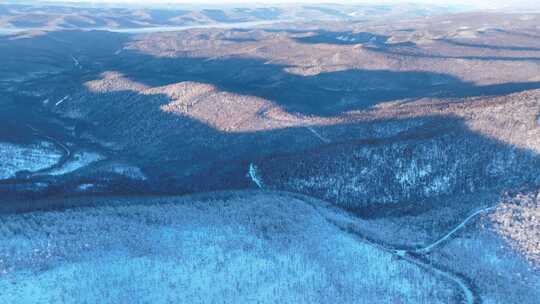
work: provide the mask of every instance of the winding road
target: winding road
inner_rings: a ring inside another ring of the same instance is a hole
[[[72,153],[68,146],[67,146],[53,137],[45,134],[31,125],[27,124],[25,125],[31,130],[32,130],[35,135],[43,138],[51,142],[59,148],[63,153],[63,155],[59,161],[55,164],[50,167],[35,172],[30,176],[34,176],[40,174],[46,173],[64,166],[66,162],[68,162],[71,157]]]
[[[465,228],[468,223],[482,214],[487,213],[496,209],[496,207],[492,206],[490,207],[485,207],[474,212],[468,216],[452,229],[434,241],[422,247],[414,249],[406,249],[391,246],[380,241],[372,240],[358,232],[347,231],[355,235],[358,240],[369,245],[390,253],[397,257],[419,266],[430,271],[435,274],[445,278],[453,283],[461,289],[466,304],[473,304],[478,302],[477,297],[471,287],[464,278],[454,273],[437,267],[430,263],[426,263],[423,258],[443,243],[451,239],[460,231]],[[322,136],[311,126],[305,123],[300,119],[297,120],[272,117],[266,112],[262,114],[267,119],[281,122],[294,123],[307,129],[324,143],[327,144],[332,141]],[[257,175],[256,179],[250,175],[253,182],[257,184],[259,188],[263,188],[261,176]],[[257,167],[252,163],[249,169]],[[339,227],[339,223],[331,223],[333,224]]]
[[[376,241],[371,239],[357,231],[353,231],[344,227],[339,223],[327,217],[326,215],[319,211],[317,207],[308,200],[307,202],[311,204],[328,222],[355,237],[358,241],[369,245],[378,249],[382,250],[408,262],[416,265],[455,284],[462,292],[464,303],[469,304],[474,304],[478,302],[478,298],[471,287],[464,278],[452,272],[437,267],[431,263],[425,262],[423,258],[438,246],[454,237],[459,231],[465,228],[468,223],[482,214],[495,210],[494,206],[483,208],[472,213],[451,230],[429,244],[423,247],[415,249],[403,249],[390,246],[380,241]],[[259,188],[263,189],[263,182],[257,171],[255,164],[250,163],[248,173],[248,175],[251,179]],[[300,194],[299,195],[309,198],[310,197]]]
[[[410,251],[415,253],[426,254],[433,250],[432,249],[451,238],[455,234],[460,230],[464,228],[469,222],[478,216],[484,213],[495,210],[497,207],[491,206],[492,207],[487,207],[479,210],[471,214],[458,225],[447,233],[435,241],[428,245],[424,247]]]

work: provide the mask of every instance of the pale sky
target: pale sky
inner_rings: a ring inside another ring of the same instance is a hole
[[[116,3],[114,4],[128,3],[140,5],[151,4],[212,4],[216,5],[223,4],[285,4],[300,3],[304,4],[309,3],[341,3],[345,4],[366,3],[370,4],[393,3],[412,3],[435,4],[439,4],[466,5],[470,7],[492,9],[508,7],[533,8],[540,8],[540,0],[384,0],[380,1],[376,0],[295,0],[245,0],[38,0],[35,2],[70,2],[101,3]]]
[[[481,6],[490,5],[506,6],[518,4],[521,5],[536,5],[539,0],[387,0],[383,1],[373,0],[372,1],[366,0],[292,0],[258,0],[254,1],[244,0],[40,0],[43,2],[76,2],[99,3],[124,3],[147,4],[197,4],[201,3],[224,4],[232,3],[236,4],[241,3],[253,4],[258,3],[346,3],[369,3],[373,4],[388,3],[414,3],[437,4],[460,4],[477,5]]]

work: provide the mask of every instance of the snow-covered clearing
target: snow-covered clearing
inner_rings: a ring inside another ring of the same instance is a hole
[[[78,152],[73,155],[62,167],[58,168],[47,173],[47,174],[52,175],[62,175],[70,173],[87,166],[93,163],[104,159],[105,157],[97,153],[93,152],[88,152],[84,151],[82,152]]]
[[[95,185],[90,183],[84,183],[86,184],[81,184],[76,188],[81,191],[86,191],[95,187]]]
[[[122,175],[131,179],[136,180],[146,180],[147,176],[144,174],[140,168],[129,164],[123,163],[113,163],[101,168],[103,169],[101,170],[112,173]]]
[[[35,212],[31,216],[7,215],[0,224],[0,303],[26,303],[39,299],[44,303],[134,303],[359,303],[449,303],[456,299],[458,291],[444,279],[403,259],[396,259],[392,254],[360,242],[328,221],[317,208],[297,198],[278,194],[229,194],[227,199],[216,197],[204,200],[164,198],[146,199],[94,199],[95,208],[68,209],[62,212]],[[348,216],[337,212],[335,218]]]
[[[41,142],[28,145],[22,145],[0,142],[0,179],[6,179],[15,177],[16,173],[22,171],[36,172],[53,166],[60,161],[63,155],[60,151],[56,149],[54,144],[50,142],[42,141]]]

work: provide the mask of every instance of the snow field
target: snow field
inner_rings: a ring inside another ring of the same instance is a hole
[[[0,302],[29,301],[40,303],[103,303],[170,303],[444,303],[453,302],[459,296],[455,286],[415,265],[369,245],[360,242],[330,223],[318,210],[300,199],[278,194],[235,194],[226,198],[204,199],[179,199],[171,198],[139,200],[118,199],[120,203],[105,199],[94,208],[71,209],[59,212],[40,212],[5,216],[0,224],[0,296]],[[346,216],[339,214],[333,214],[334,219]]]

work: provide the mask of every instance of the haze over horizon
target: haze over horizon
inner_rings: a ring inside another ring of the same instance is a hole
[[[331,1],[319,0],[296,0],[292,1],[282,0],[259,0],[255,1],[239,0],[200,0],[196,1],[190,0],[149,0],[145,1],[135,0],[30,0],[24,2],[71,3],[110,4],[117,4],[152,5],[165,5],[169,4],[192,5],[213,5],[248,4],[252,5],[265,4],[353,4],[386,4],[409,3],[440,5],[460,5],[478,9],[498,9],[510,7],[527,8],[535,9],[540,8],[540,2],[532,0],[519,0],[515,1],[501,0],[493,0],[489,1],[485,0],[471,2],[463,0],[452,1],[444,0],[394,0],[378,1],[356,0],[335,0]]]

